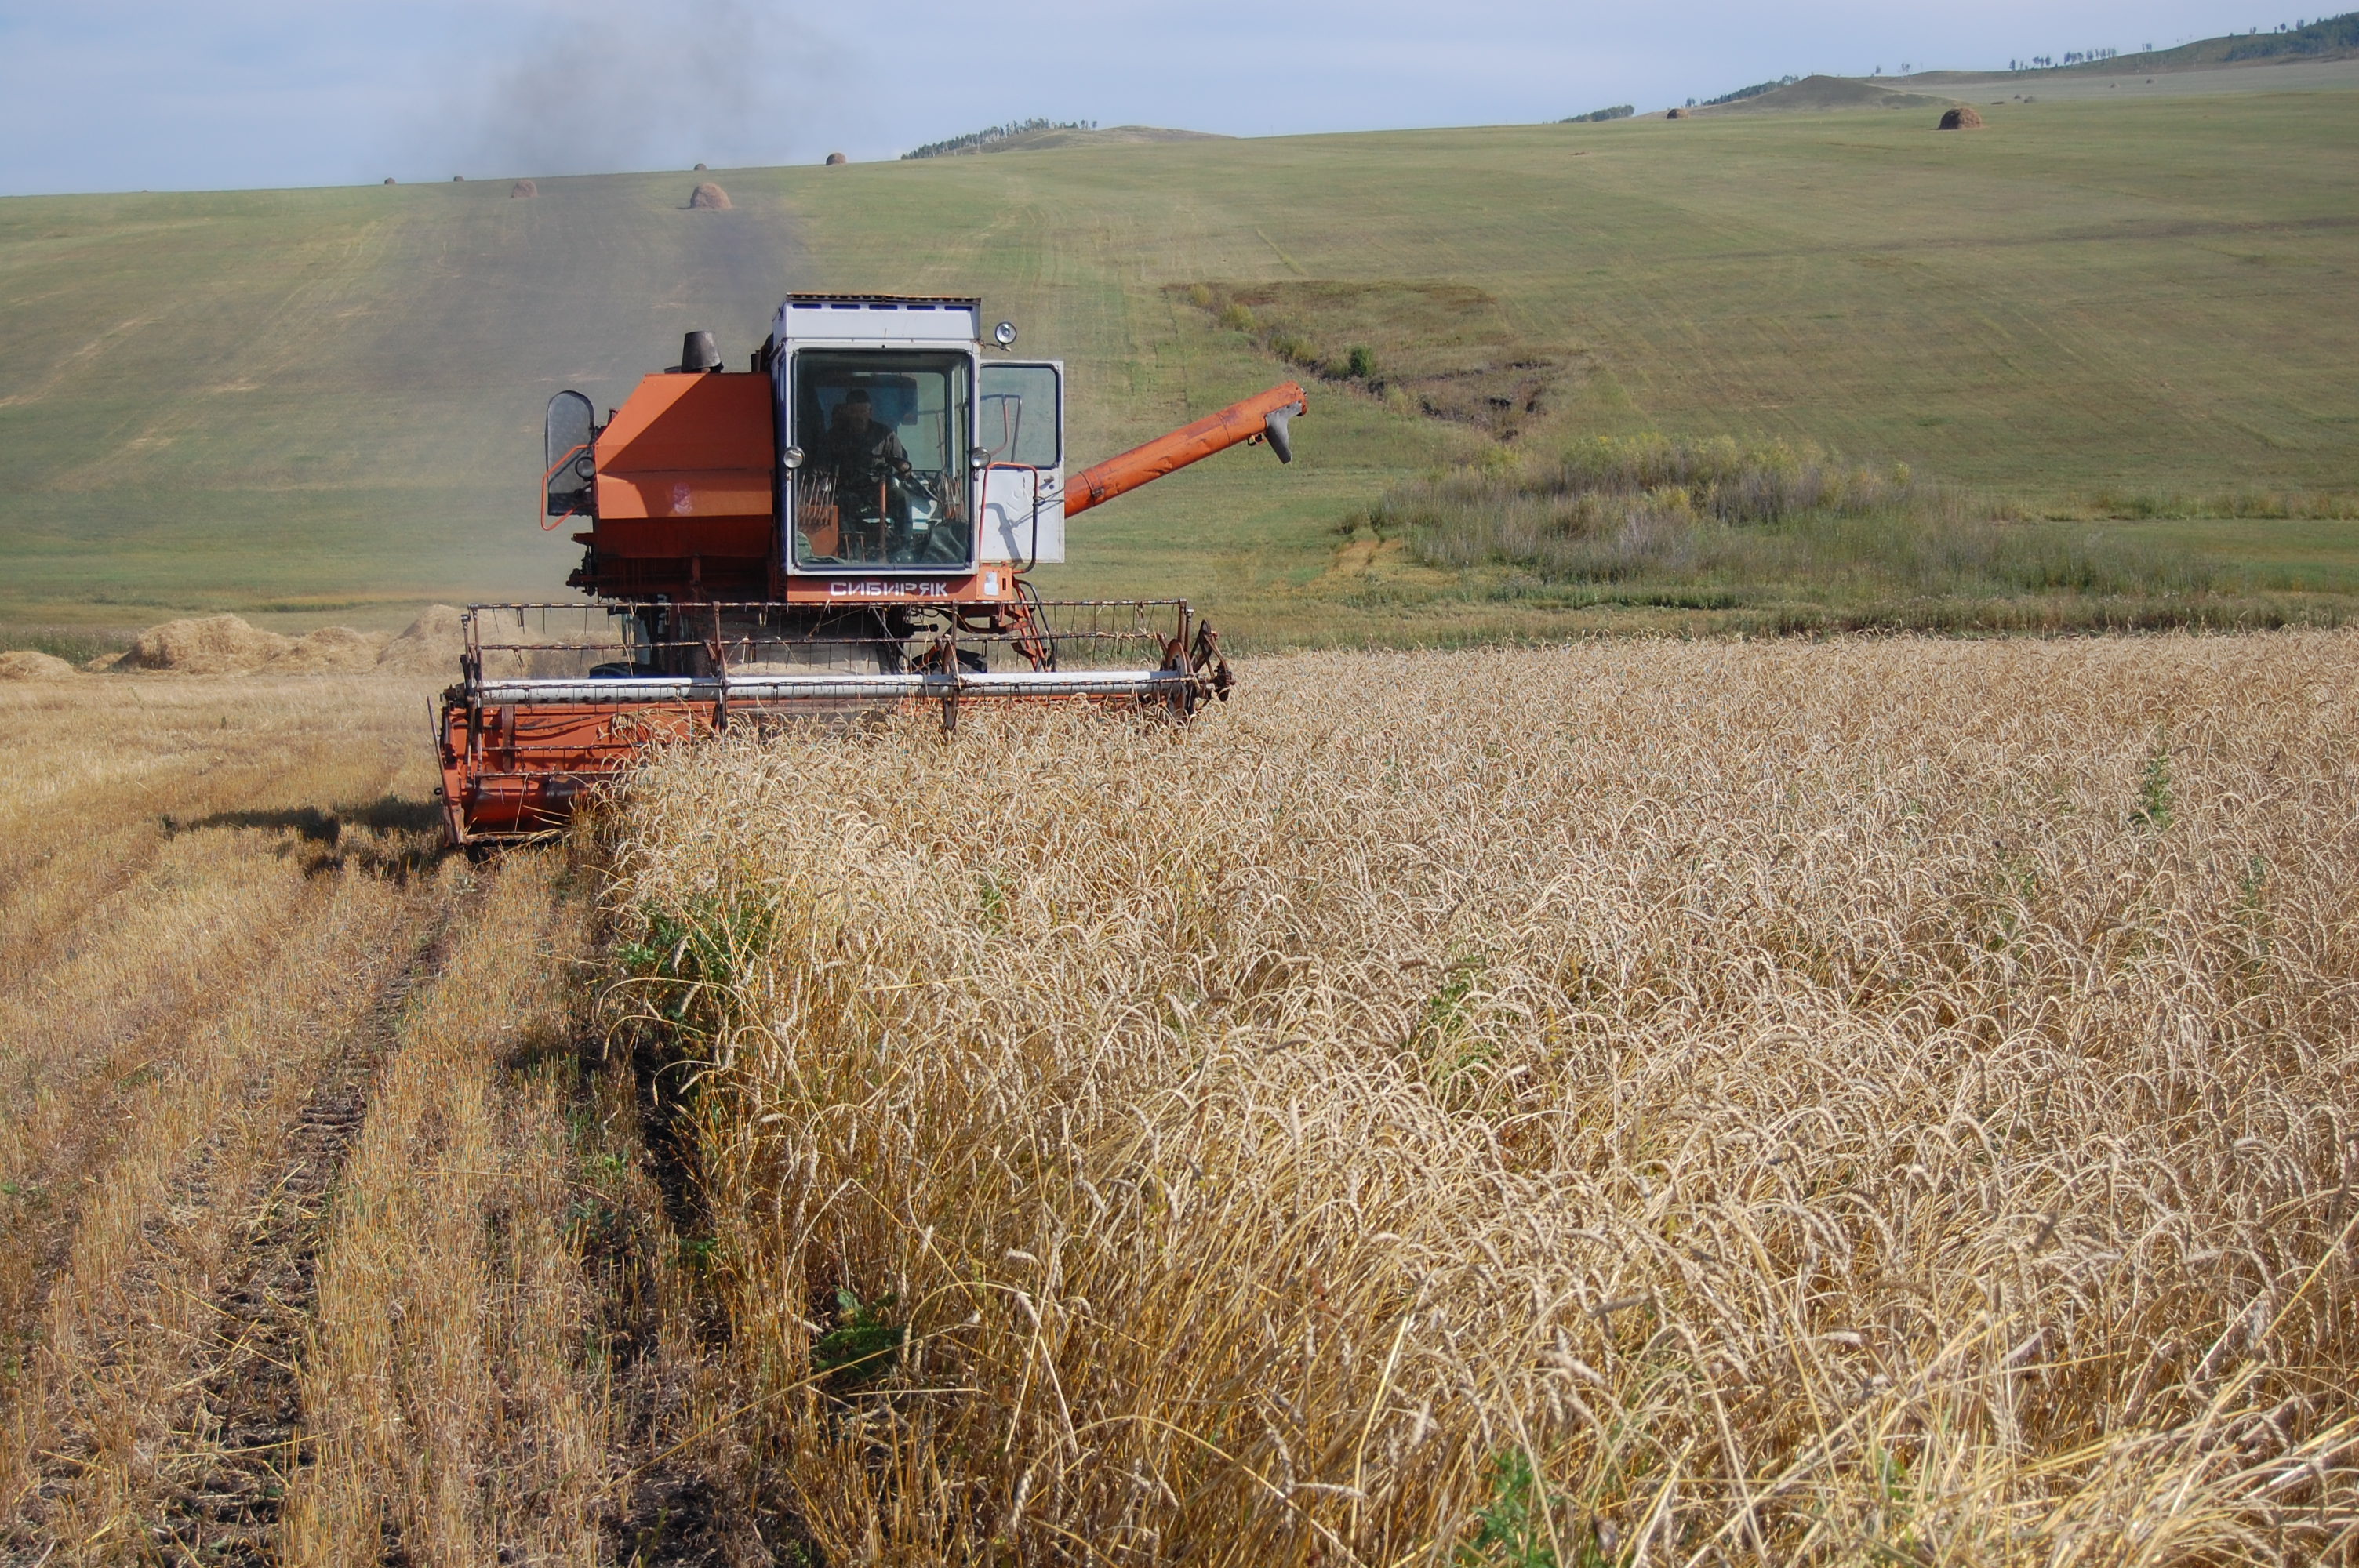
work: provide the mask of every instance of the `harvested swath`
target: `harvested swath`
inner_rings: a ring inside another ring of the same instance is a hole
[[[1945,131],[1952,131],[1983,128],[1984,123],[1977,110],[1969,105],[1960,105],[1944,111],[1936,128]]]
[[[733,204],[727,193],[715,182],[706,181],[696,185],[688,204],[691,210],[730,210]]]
[[[145,630],[114,667],[124,670],[145,670],[190,675],[242,674],[255,670],[294,647],[295,640],[255,627],[235,614],[222,614],[210,617],[174,620]]]
[[[413,674],[448,674],[455,677],[464,644],[461,611],[454,607],[437,604],[426,610],[377,654],[376,667],[388,673]]]
[[[263,667],[264,673],[274,675],[345,674],[364,673],[377,668],[382,640],[346,627],[325,627],[294,639],[290,646]]]
[[[149,628],[137,638],[130,650],[103,666],[116,670],[210,676],[267,673],[273,675],[353,674],[377,667],[383,639],[343,627],[324,628],[294,638],[256,628],[233,613],[205,618],[178,620]]]
[[[1248,666],[1238,699],[1179,735],[1066,714],[965,713],[947,751],[936,725],[858,738],[777,735],[670,753],[636,784],[618,827],[628,986],[690,1103],[734,1397],[828,1561],[1055,1560],[1074,1541],[1141,1543],[1141,1562],[1956,1563],[2299,1562],[2333,1558],[2359,1525],[2359,1306],[2348,1286],[2359,1150],[2359,637],[2319,634],[2045,643],[1616,643],[1549,651],[1301,657]]]
[[[80,673],[69,661],[31,649],[0,653],[0,680],[12,682],[50,680],[74,676]]]
[[[825,167],[834,167],[845,165],[848,161],[846,155],[839,151],[829,153],[824,160]]]
[[[519,178],[513,183],[509,196],[511,200],[534,198],[538,195],[538,184],[533,178]]]

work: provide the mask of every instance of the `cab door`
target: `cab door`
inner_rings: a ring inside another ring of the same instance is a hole
[[[1064,390],[1061,362],[989,360],[981,366],[978,385],[978,444],[986,460],[982,484],[980,558],[986,562],[1013,562],[1019,566],[1064,560],[1063,458]]]

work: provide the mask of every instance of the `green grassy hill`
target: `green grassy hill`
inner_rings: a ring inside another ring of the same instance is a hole
[[[1700,117],[1735,114],[1827,112],[1854,109],[1930,111],[1937,114],[1955,102],[1951,98],[1896,90],[1883,79],[1861,80],[1813,74],[1760,93],[1723,103],[1702,105],[1691,112]]]
[[[2110,60],[2092,61],[2023,74],[2035,78],[2054,73],[2102,74],[2136,70],[2176,70],[2268,60],[2350,57],[2359,53],[2359,11],[2318,20],[2282,32],[2232,34],[2199,40],[2171,49],[2118,56]]]
[[[961,157],[1015,152],[1224,139],[1215,134],[1138,125],[1105,127],[1053,126],[1016,132],[954,148],[946,153],[924,155]]]
[[[538,199],[510,200],[506,182],[231,194],[32,198],[0,200],[0,623],[135,626],[194,608],[386,625],[424,600],[561,591],[576,551],[534,525],[539,405],[563,384],[613,404],[692,326],[717,329],[734,361],[757,342],[776,297],[791,287],[973,292],[1024,327],[1023,349],[1070,362],[1077,456],[1101,456],[1297,371],[1285,362],[1372,347],[1385,388],[1319,382],[1291,470],[1243,451],[1139,492],[1075,525],[1062,589],[1185,591],[1275,640],[1386,633],[1389,611],[1364,591],[1338,524],[1407,474],[1482,451],[1502,431],[1524,450],[1637,430],[1803,439],[2053,507],[2099,497],[2359,488],[2359,99],[2317,92],[1986,109],[1988,130],[1941,135],[1924,114],[1777,115],[1132,146],[836,168],[720,171],[734,211],[684,211],[692,175],[543,179]],[[1300,329],[1283,341],[1202,304],[1251,294]],[[2311,557],[2344,559],[2346,525],[2329,524]],[[2243,524],[2222,548],[2261,547],[2264,524]]]

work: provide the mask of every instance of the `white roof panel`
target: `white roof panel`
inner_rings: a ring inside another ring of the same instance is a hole
[[[776,324],[779,343],[820,341],[979,341],[980,333],[980,301],[974,299],[864,296],[793,295],[782,302]]]

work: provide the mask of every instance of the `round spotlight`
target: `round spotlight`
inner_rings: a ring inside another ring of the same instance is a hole
[[[997,324],[994,330],[994,341],[1001,348],[1005,349],[1012,346],[1017,338],[1017,330],[1013,322],[1003,320]]]

